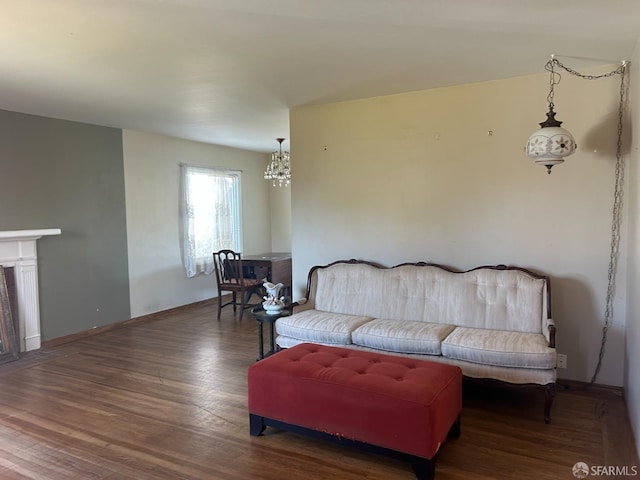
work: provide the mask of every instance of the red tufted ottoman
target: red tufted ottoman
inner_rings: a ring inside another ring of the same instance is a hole
[[[436,453],[449,435],[459,436],[459,421],[462,403],[462,373],[458,367],[404,357],[304,343],[280,352],[252,365],[248,370],[248,402],[251,435],[260,435],[266,426],[272,426],[400,457],[412,462],[417,479],[429,479],[433,477]]]

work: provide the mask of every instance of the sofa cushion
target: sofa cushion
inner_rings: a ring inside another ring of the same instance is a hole
[[[337,345],[347,345],[351,343],[351,334],[356,328],[373,319],[371,317],[340,314],[333,313],[310,309],[290,316],[279,318],[276,322],[276,330],[278,334],[289,337],[314,343],[327,343]]]
[[[403,321],[384,319],[375,319],[357,328],[352,334],[352,343],[354,344],[391,352],[437,355],[441,354],[441,342],[456,326],[443,324],[435,324],[417,321]]]
[[[447,357],[471,362],[498,366],[543,369],[556,368],[556,350],[548,346],[545,337],[541,334],[458,327],[442,342],[442,354]]]

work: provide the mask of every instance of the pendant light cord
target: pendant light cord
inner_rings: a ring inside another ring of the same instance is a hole
[[[613,205],[612,210],[610,253],[608,272],[608,282],[607,286],[604,319],[600,349],[597,364],[589,384],[594,384],[601,368],[604,356],[608,330],[612,323],[615,291],[615,285],[619,254],[620,236],[620,231],[622,220],[623,180],[624,180],[624,161],[622,151],[622,139],[624,108],[625,88],[625,78],[626,64],[623,64],[620,72],[621,78],[617,133],[615,176]]]
[[[620,236],[620,231],[622,220],[622,204],[623,196],[624,164],[622,140],[626,87],[626,69],[630,62],[624,61],[616,70],[600,75],[584,75],[564,65],[553,56],[546,64],[546,69],[552,73],[552,82],[559,83],[559,78],[556,82],[553,74],[555,65],[571,74],[587,80],[594,80],[619,75],[621,76],[618,116],[614,189],[611,229],[610,250],[603,328],[598,359],[594,372],[589,384],[593,386],[600,371],[604,357],[608,331],[613,321],[613,312],[617,269],[619,256]]]

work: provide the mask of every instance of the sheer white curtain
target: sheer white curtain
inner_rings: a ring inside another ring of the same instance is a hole
[[[213,252],[223,249],[230,249],[240,252],[242,243],[241,230],[240,182],[240,172],[213,168],[189,166],[182,164],[181,168],[182,190],[182,206],[181,210],[183,245],[183,262],[188,278],[203,273],[209,275],[213,270]]]

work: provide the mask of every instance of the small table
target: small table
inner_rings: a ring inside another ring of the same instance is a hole
[[[277,319],[289,315],[289,311],[286,306],[280,311],[276,313],[267,313],[261,305],[251,308],[251,313],[254,318],[259,323],[258,335],[259,355],[257,360],[260,360],[275,353],[276,351],[274,333],[274,324]],[[269,346],[270,347],[268,352],[264,353],[263,340],[263,326],[265,323],[269,324],[270,341]]]

